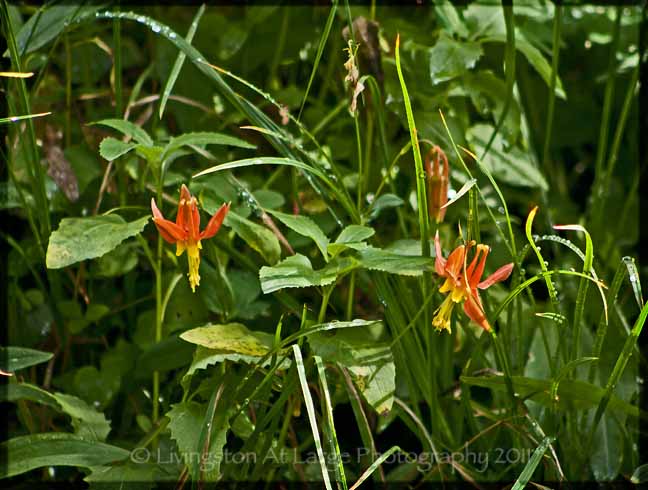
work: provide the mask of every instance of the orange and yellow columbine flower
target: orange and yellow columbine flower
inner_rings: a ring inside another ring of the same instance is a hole
[[[435,267],[437,274],[446,279],[439,290],[442,294],[449,293],[437,311],[432,323],[438,331],[445,329],[450,333],[450,320],[453,308],[457,303],[464,302],[464,311],[471,320],[487,331],[491,331],[491,327],[486,318],[478,290],[487,288],[496,283],[507,279],[512,271],[514,264],[510,263],[503,266],[481,282],[487,256],[490,251],[490,247],[472,241],[465,245],[460,245],[451,252],[447,259],[443,258],[438,232],[435,237],[435,246],[436,254]],[[467,267],[468,254],[471,248],[476,245],[476,250],[471,262]]]
[[[189,270],[188,277],[193,293],[200,282],[199,272],[201,240],[213,237],[218,231],[230,207],[230,203],[223,204],[210,219],[205,229],[200,233],[200,218],[196,198],[192,196],[187,187],[183,184],[181,188],[178,210],[175,223],[164,218],[156,205],[155,200],[151,199],[151,205],[153,216],[153,220],[162,238],[166,241],[177,245],[176,255],[180,256],[186,249],[188,258]]]

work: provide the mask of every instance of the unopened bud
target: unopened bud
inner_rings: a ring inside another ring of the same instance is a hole
[[[442,223],[447,209],[443,207],[448,201],[449,167],[447,158],[444,152],[438,145],[434,145],[430,150],[426,156],[425,163],[425,167],[428,184],[428,192],[429,210],[430,216],[434,218],[437,223]]]

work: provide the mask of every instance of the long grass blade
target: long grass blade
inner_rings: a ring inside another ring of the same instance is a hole
[[[555,439],[554,437],[545,437],[541,443],[536,449],[527,463],[524,469],[516,481],[511,490],[523,490],[533,475],[536,468],[540,462],[546,451]]]
[[[293,350],[301,387],[308,415],[310,425],[315,445],[324,483],[326,490],[332,490],[332,487],[323,451],[316,418],[315,410],[312,397],[308,385],[308,381],[306,377],[304,364],[300,349],[298,345],[292,345]]]
[[[160,101],[159,112],[159,118],[162,118],[167,101],[171,93],[184,63],[186,56],[185,52],[179,52],[166,84],[165,85]],[[185,39],[187,43],[191,44],[201,18],[205,10],[205,5],[202,3],[191,24]]]
[[[311,86],[317,71],[321,58],[333,24],[338,5],[338,0],[333,0],[333,4],[330,11],[321,37],[319,43],[313,67],[300,108],[297,118],[299,121],[305,105],[310,91]]]

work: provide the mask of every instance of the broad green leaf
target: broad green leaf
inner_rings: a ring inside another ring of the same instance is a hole
[[[272,231],[241,216],[230,210],[224,221],[225,225],[231,228],[252,248],[261,254],[262,257],[270,264],[275,264],[280,260],[281,252],[279,241]]]
[[[236,137],[214,132],[194,132],[180,135],[171,139],[164,149],[163,160],[167,157],[174,151],[184,146],[191,145],[223,145],[232,146],[249,149],[255,149],[256,146]]]
[[[51,234],[46,255],[46,264],[48,268],[54,269],[62,268],[84,260],[100,257],[114,249],[124,240],[141,232],[150,218],[147,216],[128,223],[116,214],[79,218],[63,218],[58,229]]]
[[[0,369],[6,372],[13,372],[28,367],[49,361],[52,357],[54,353],[40,351],[28,348],[8,346],[9,347],[0,347]]]
[[[505,81],[500,79],[491,72],[486,70],[475,73],[468,73],[463,77],[461,87],[469,96],[476,109],[483,115],[492,117],[494,121],[498,121],[503,111],[508,94],[507,87]],[[513,143],[517,140],[520,130],[520,108],[517,100],[513,97],[502,128],[507,142]]]
[[[419,256],[399,255],[382,249],[371,247],[359,251],[359,259],[361,267],[371,270],[377,270],[389,273],[410,276],[418,276],[427,271],[433,270],[434,266],[434,259]]]
[[[271,267],[264,266],[260,269],[259,276],[263,293],[267,294],[283,288],[322,286],[330,284],[334,282],[338,275],[338,270],[337,263],[332,262],[322,269],[317,271],[313,270],[310,260],[301,254],[297,254],[285,259],[275,266]]]
[[[610,414],[606,414],[597,426],[592,442],[590,458],[590,467],[596,481],[609,481],[613,480],[618,476],[620,467],[623,460],[624,446],[624,438],[623,433],[614,417]]]
[[[91,269],[93,273],[100,277],[116,277],[124,275],[132,270],[137,266],[138,258],[137,254],[139,245],[136,242],[132,241],[121,244],[95,261]]]
[[[550,395],[552,380],[536,379],[519,376],[512,376],[513,387],[521,398],[527,398],[546,406],[554,406],[555,402],[562,410],[583,409],[591,408],[597,405],[606,390],[592,384],[577,380],[565,379],[560,383],[558,391],[558,401],[552,401]],[[502,391],[507,389],[504,376],[488,376],[472,377],[462,376],[461,381],[469,385],[482,387]],[[620,411],[634,417],[648,418],[648,414],[633,405],[613,396],[609,403],[609,408]]]
[[[137,144],[131,142],[127,143],[123,142],[112,137],[106,137],[101,142],[99,148],[99,152],[102,158],[109,161],[113,161],[137,147]]]
[[[69,24],[74,18],[79,17],[81,14],[88,15],[104,6],[100,4],[96,5],[82,6],[76,3],[68,4],[63,3],[58,5],[47,4],[36,11],[22,27],[16,37],[16,44],[21,57],[38,49],[57,37]]]
[[[121,119],[105,119],[91,124],[96,125],[102,125],[110,127],[135,140],[136,142],[146,146],[153,146],[153,141],[146,131],[139,126],[129,121]]]
[[[43,433],[16,437],[0,444],[0,452],[9,456],[5,465],[0,466],[0,478],[6,478],[24,473],[37,468],[49,466],[61,466],[86,467],[100,466],[123,460],[129,457],[129,451],[118,447],[95,441],[87,441],[73,434],[57,432],[55,433]]]
[[[391,409],[395,390],[395,366],[389,342],[380,341],[380,333],[385,329],[381,323],[377,323],[370,326],[359,325],[357,328],[336,330],[331,332],[313,333],[307,337],[310,346],[314,354],[319,356],[326,361],[334,363],[338,362],[348,368],[356,385],[369,404],[379,413],[383,413]]]
[[[182,455],[184,461],[189,462],[196,458],[196,448],[207,411],[207,404],[201,404],[191,401],[172,405],[172,410],[165,415],[170,419],[169,426],[171,433],[171,438],[175,440]],[[223,458],[223,451],[229,426],[225,425],[224,427],[216,427],[212,432],[210,445],[204,463],[205,468],[208,468],[212,480],[220,476],[220,465]]]
[[[483,53],[480,44],[476,42],[465,42],[456,41],[442,32],[436,43],[428,52],[430,78],[433,84],[438,84],[461,75],[468,70],[472,69]]]
[[[308,217],[300,215],[292,215],[276,211],[267,210],[269,213],[295,232],[303,236],[309,237],[315,242],[325,259],[328,259],[327,251],[327,247],[329,240],[319,226],[312,220]]]
[[[489,152],[482,162],[496,180],[516,186],[539,188],[544,190],[548,190],[548,185],[543,175],[534,164],[529,161],[529,156],[517,147],[505,148],[504,143],[499,133],[495,138]],[[482,154],[493,131],[492,125],[478,124],[468,130],[467,137],[476,150],[478,154]]]
[[[149,452],[142,451],[138,452],[136,451],[131,455],[134,461],[130,461],[125,464],[118,464],[110,466],[99,466],[90,468],[91,473],[82,480],[90,484],[90,490],[98,489],[115,488],[121,490],[142,490],[153,488],[155,484],[159,479],[158,475],[161,471],[160,465],[154,462],[156,454]],[[177,480],[182,467],[178,464],[178,475],[175,475],[174,480]],[[165,467],[165,471],[170,464],[166,463]]]
[[[238,323],[231,323],[227,324],[218,324],[214,325],[210,324],[189,330],[181,334],[180,338],[190,343],[199,345],[211,349],[215,349],[238,354],[261,357],[267,353],[272,347],[273,343],[273,339],[272,335],[262,332],[250,331],[245,325]]]
[[[383,210],[391,208],[395,208],[403,205],[404,201],[397,195],[388,193],[380,196],[372,203],[371,210],[369,216],[369,220],[373,220],[377,218]]]
[[[464,38],[468,36],[468,31],[465,25],[461,19],[455,7],[448,1],[442,1],[440,2],[435,2],[434,8],[436,15],[444,26],[444,28],[452,34],[456,34]]]
[[[523,54],[529,63],[538,72],[549,88],[551,85],[551,77],[552,69],[550,64],[538,49],[522,37],[518,30],[516,33],[515,47]],[[504,32],[503,34],[492,34],[479,40],[481,42],[501,42],[506,43],[506,36]],[[556,96],[564,100],[567,98],[560,78],[557,74],[555,92]]]
[[[370,227],[359,225],[349,225],[343,229],[335,241],[335,243],[341,244],[350,243],[362,242],[369,238],[375,234],[375,230]]]

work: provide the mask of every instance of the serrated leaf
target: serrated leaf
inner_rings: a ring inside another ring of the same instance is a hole
[[[529,156],[517,147],[505,148],[501,136],[497,134],[489,151],[482,162],[492,174],[495,179],[516,186],[538,188],[548,190],[548,184],[539,169],[529,161]],[[467,138],[475,148],[478,154],[482,154],[493,131],[493,127],[489,125],[478,124],[471,127],[467,133]]]
[[[332,283],[336,280],[338,273],[336,264],[331,263],[321,270],[314,271],[310,260],[301,254],[297,254],[287,258],[275,266],[271,267],[264,266],[260,269],[259,276],[261,283],[262,291],[267,294],[280,289],[287,288],[319,286],[327,285]]]
[[[243,217],[230,210],[225,219],[224,224],[230,227],[237,234],[252,248],[261,254],[262,257],[270,264],[275,264],[279,261],[281,254],[280,244],[277,237],[270,230]]]
[[[0,370],[7,372],[11,372],[28,367],[49,361],[52,357],[54,353],[40,351],[28,348],[8,346],[9,347],[0,347]]]
[[[369,238],[375,234],[375,230],[370,227],[359,225],[349,225],[343,229],[335,241],[335,243],[339,244],[354,243],[363,241]]]
[[[398,207],[403,205],[404,201],[398,195],[388,193],[380,196],[371,206],[371,211],[369,216],[369,220],[373,220],[377,218],[383,210]]]
[[[199,345],[211,349],[215,349],[243,355],[260,357],[264,355],[269,351],[273,344],[273,336],[264,332],[250,331],[245,325],[238,323],[231,323],[227,324],[218,324],[214,325],[210,324],[183,332],[179,337],[187,342]]]
[[[327,251],[327,247],[329,240],[321,229],[313,220],[308,217],[299,215],[293,215],[271,210],[267,210],[271,215],[275,217],[285,225],[300,235],[310,238],[315,242],[323,256],[326,260],[328,258]]]
[[[48,268],[53,269],[62,268],[81,261],[102,256],[114,249],[124,240],[141,232],[150,218],[147,216],[131,222],[127,222],[117,214],[79,218],[65,218],[61,221],[58,229],[51,234],[46,255],[46,264]]]
[[[131,151],[138,146],[134,143],[126,143],[111,137],[107,137],[102,140],[99,147],[99,152],[102,158],[109,161],[112,161]]]
[[[410,276],[419,276],[425,271],[431,271],[434,267],[434,259],[420,256],[402,255],[396,254],[382,249],[371,247],[359,251],[359,261],[361,266],[370,270],[376,270],[394,274]]]
[[[473,68],[483,53],[480,44],[475,42],[462,42],[456,41],[442,33],[435,45],[428,51],[430,79],[434,85],[454,78]]]
[[[165,146],[162,159],[164,159],[172,152],[184,146],[191,145],[224,145],[255,150],[256,146],[241,139],[220,133],[212,132],[191,132],[172,138],[166,146]]]
[[[382,414],[391,409],[395,390],[395,366],[389,342],[380,341],[380,332],[384,329],[382,323],[373,323],[370,328],[366,325],[360,325],[353,329],[343,329],[330,332],[310,334],[307,338],[313,353],[328,362],[338,362],[349,369],[352,375],[352,379],[366,400],[377,412]]]
[[[146,131],[139,126],[129,121],[121,119],[105,119],[91,124],[96,125],[102,125],[110,127],[133,139],[140,144],[147,146],[153,146],[153,141]]]
[[[100,466],[123,460],[129,457],[130,452],[122,448],[95,441],[87,441],[74,434],[58,432],[54,433],[43,433],[16,437],[0,444],[0,452],[12,455],[0,468],[0,478],[6,478],[24,473],[37,468],[49,466],[61,466],[86,467]]]

